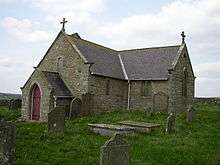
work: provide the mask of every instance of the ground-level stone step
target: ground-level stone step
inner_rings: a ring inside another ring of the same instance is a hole
[[[160,124],[150,123],[143,122],[131,121],[123,121],[116,123],[123,126],[127,126],[132,127],[134,128],[136,132],[150,132],[152,129],[160,127]]]
[[[126,135],[132,133],[136,132],[135,131],[135,128],[133,127],[128,126],[124,125],[120,125],[106,124],[88,124],[88,125],[92,131],[101,135],[110,136],[111,136],[116,133]]]

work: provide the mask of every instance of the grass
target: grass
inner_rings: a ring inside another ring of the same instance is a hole
[[[63,165],[61,164],[88,165],[99,164],[100,148],[109,137],[105,137],[97,135],[89,131],[87,125],[89,123],[114,123],[123,120],[133,120],[158,123],[162,124],[162,130],[165,126],[165,121],[167,117],[167,114],[159,113],[150,115],[150,114],[142,112],[111,112],[113,113],[95,114],[70,121],[66,121],[66,129],[64,135],[52,135],[47,133],[47,128],[46,124],[20,122],[16,123],[17,127],[16,150],[16,160],[15,164],[20,165],[38,165]],[[131,164],[138,165],[155,165],[162,164],[169,165],[173,164],[180,165],[204,165],[217,165],[220,161],[220,105],[200,105],[195,105],[196,113],[196,119],[190,124],[186,123],[184,113],[178,115],[176,125],[176,133],[168,135],[163,133],[160,129],[149,134],[137,134],[126,137],[126,139],[130,146],[130,151]],[[8,119],[15,120],[18,114],[9,112],[4,108],[0,108],[0,115]]]

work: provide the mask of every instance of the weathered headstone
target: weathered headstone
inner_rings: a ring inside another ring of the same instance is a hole
[[[75,118],[80,115],[81,111],[82,101],[78,98],[76,98],[72,100],[70,106],[69,119],[71,119]]]
[[[63,107],[55,107],[52,111],[48,113],[48,132],[51,133],[62,133],[64,132],[65,124],[65,108]]]
[[[0,123],[0,163],[3,165],[8,165],[12,164],[15,159],[15,143],[16,137],[15,139],[16,129],[15,124],[14,124],[11,122],[7,122],[3,120],[1,120]]]
[[[105,143],[101,148],[101,154],[100,165],[129,165],[129,147],[126,141],[121,138],[123,137],[119,134],[115,134],[112,138]]]
[[[175,131],[175,114],[174,113],[170,113],[167,119],[166,128],[166,130],[165,130],[167,133],[171,133]]]
[[[22,101],[20,100],[22,99],[13,99],[9,101],[9,110],[17,110],[21,108]]]
[[[194,113],[193,109],[194,108],[190,105],[187,110],[187,117],[186,121],[188,122],[192,122]]]
[[[167,112],[168,110],[168,98],[167,94],[162,92],[159,92],[153,95],[153,110],[156,112]]]

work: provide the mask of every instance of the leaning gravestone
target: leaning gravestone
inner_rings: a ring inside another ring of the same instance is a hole
[[[187,120],[186,118],[187,122],[192,122],[194,113],[193,109],[194,108],[190,105],[188,109],[187,110]]]
[[[65,122],[65,108],[60,106],[56,107],[52,110],[52,111],[48,113],[48,132],[51,133],[62,133],[64,132]]]
[[[21,108],[22,101],[20,100],[22,99],[13,99],[9,101],[9,110],[17,110]]]
[[[166,130],[165,130],[167,133],[171,133],[175,131],[175,114],[174,113],[170,113],[167,119],[166,128]]]
[[[126,141],[123,140],[121,135],[119,134],[114,134],[114,136],[104,144],[101,148],[101,154],[100,165],[129,165],[129,147]]]
[[[8,165],[12,164],[15,158],[15,143],[16,137],[15,139],[16,129],[15,125],[11,122],[7,122],[3,120],[1,120],[0,123],[0,161],[1,165]]]

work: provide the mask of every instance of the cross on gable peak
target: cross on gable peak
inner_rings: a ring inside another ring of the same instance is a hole
[[[185,38],[186,36],[183,30],[181,34],[182,38],[182,44],[186,43],[185,42]]]
[[[64,17],[62,22],[59,23],[62,24],[62,31],[65,32],[65,24],[68,22]]]

